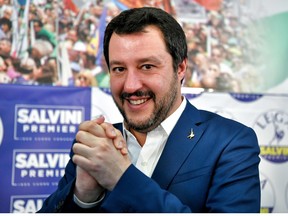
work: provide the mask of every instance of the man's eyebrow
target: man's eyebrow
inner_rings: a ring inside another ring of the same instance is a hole
[[[162,63],[161,62],[161,60],[155,56],[151,56],[149,57],[141,58],[137,60],[138,63],[142,63],[151,62],[158,64]],[[108,63],[111,65],[119,65],[124,64],[123,61],[116,60],[112,60]]]
[[[139,63],[152,62],[157,63],[161,63],[161,60],[155,56],[149,56],[151,57],[147,57],[139,60]]]
[[[109,62],[109,65],[118,65],[123,64],[121,61],[113,60]]]

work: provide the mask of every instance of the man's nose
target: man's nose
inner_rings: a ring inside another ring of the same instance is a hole
[[[130,93],[132,93],[142,88],[143,84],[142,83],[142,79],[138,72],[133,70],[129,70],[131,71],[128,71],[126,77],[124,85],[124,91]]]

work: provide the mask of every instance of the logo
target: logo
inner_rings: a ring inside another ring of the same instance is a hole
[[[65,172],[65,168],[70,158],[69,154],[70,150],[55,150],[51,149],[43,150],[31,149],[27,150],[23,149],[16,149],[13,151],[12,176],[12,186],[35,186],[42,187],[57,186],[59,179],[63,176]]]
[[[260,177],[261,193],[261,208],[260,213],[272,213],[275,205],[275,195],[274,190],[271,184],[271,183],[267,177],[260,173]]]
[[[41,208],[43,204],[45,199],[48,195],[24,195],[22,196],[11,196],[10,207],[10,213],[36,213]]]
[[[1,146],[4,134],[4,129],[1,117],[0,118],[0,146]]]
[[[71,107],[63,106],[55,106],[27,105],[23,105],[17,104],[15,107],[14,139],[24,141],[72,141],[74,137],[77,130],[78,125],[84,120],[84,108],[80,107],[70,106]]]
[[[262,97],[264,96],[261,94],[247,94],[239,93],[241,94],[237,93],[230,93],[231,96],[236,100],[242,102],[248,103],[253,102],[261,98]]]
[[[288,161],[288,114],[281,110],[271,110],[262,114],[257,118],[255,123],[253,127],[257,135],[261,151],[261,156],[265,159],[272,162],[278,163],[282,163]]]

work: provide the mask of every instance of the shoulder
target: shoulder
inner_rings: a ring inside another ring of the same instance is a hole
[[[197,117],[196,124],[202,127],[203,128],[210,130],[210,129],[216,132],[223,133],[233,132],[236,133],[243,130],[246,131],[251,131],[247,133],[254,133],[253,129],[246,125],[235,119],[234,120],[232,115],[230,119],[230,117],[226,117],[218,113],[205,110],[198,109],[190,103],[187,103],[186,111],[189,116],[192,119]]]

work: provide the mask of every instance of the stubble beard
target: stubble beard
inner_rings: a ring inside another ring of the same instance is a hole
[[[155,107],[153,112],[148,119],[146,119],[142,121],[135,121],[131,118],[128,117],[124,109],[123,108],[124,100],[119,96],[121,100],[121,105],[117,103],[113,95],[113,97],[114,101],[119,110],[123,117],[126,125],[129,130],[131,129],[142,133],[146,133],[151,131],[160,125],[162,121],[166,119],[168,115],[169,112],[173,106],[176,100],[175,99],[177,96],[177,78],[174,77],[170,83],[170,91],[166,92],[166,93],[162,99],[160,99],[157,103],[157,100],[156,95],[152,92],[143,92],[140,94],[148,94],[152,96],[152,100],[154,101]]]

